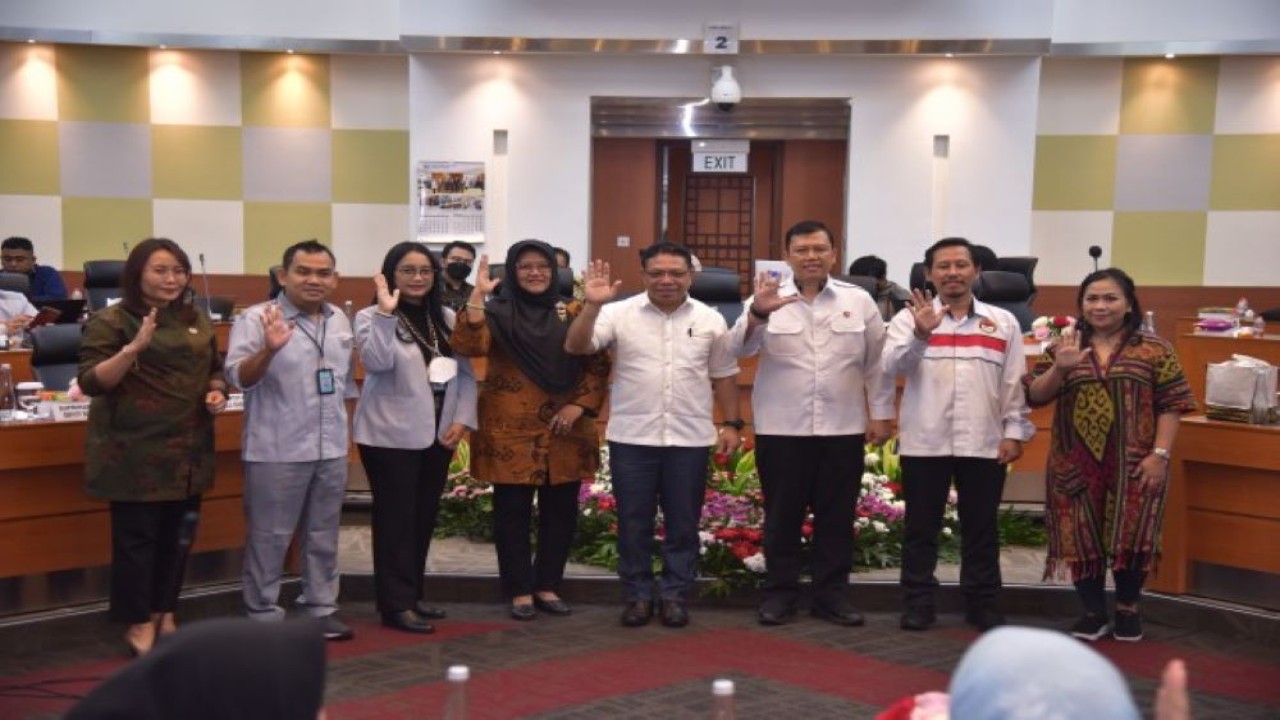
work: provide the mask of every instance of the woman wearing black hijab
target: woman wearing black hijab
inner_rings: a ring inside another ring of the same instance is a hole
[[[576,526],[580,481],[593,477],[599,462],[599,441],[594,419],[605,398],[610,364],[604,352],[583,358],[568,355],[563,349],[566,331],[581,305],[561,301],[556,288],[557,267],[553,247],[538,240],[522,240],[507,250],[505,281],[489,279],[487,255],[480,258],[475,289],[451,340],[456,353],[487,358],[486,380],[481,384],[478,404],[479,428],[472,436],[472,474],[494,486],[495,543],[504,593],[511,599],[511,616],[519,620],[533,620],[536,608],[554,615],[568,615],[572,608],[557,595]],[[537,557],[531,561],[531,515],[536,494],[538,511]]]
[[[167,720],[171,718],[223,720],[315,720],[322,717],[325,676],[325,642],[319,625],[310,620],[264,623],[236,618],[192,623],[157,645],[153,651],[129,665],[94,690],[66,716],[67,720]]]

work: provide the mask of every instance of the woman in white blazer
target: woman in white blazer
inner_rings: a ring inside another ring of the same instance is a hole
[[[425,563],[453,450],[467,430],[476,428],[476,383],[468,360],[456,357],[448,341],[456,318],[441,302],[441,265],[424,244],[405,241],[393,247],[384,258],[381,274],[375,277],[376,303],[358,313],[353,324],[365,378],[354,421],[354,437],[373,494],[372,531],[376,601],[384,626],[421,634],[435,631],[429,620],[444,618],[445,612],[422,601]]]

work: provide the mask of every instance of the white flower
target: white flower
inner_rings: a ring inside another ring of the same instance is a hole
[[[582,515],[585,516],[589,516],[593,513],[592,512],[591,508],[583,508],[582,511]]]
[[[868,526],[870,522],[870,519],[866,517],[857,517],[855,520],[855,527],[860,528],[864,528]]]
[[[716,541],[714,534],[704,531],[700,531],[698,532],[700,544],[704,547],[715,543]]]
[[[905,501],[901,500],[894,500],[889,503],[892,508],[896,510],[905,511]]]
[[[762,573],[766,571],[766,562],[765,557],[762,552],[758,552],[753,555],[743,559],[743,565],[753,572]]]
[[[949,527],[943,527],[942,532],[944,536],[949,536],[953,535],[953,530]]]
[[[865,456],[864,463],[869,466],[873,465],[877,465],[880,461],[879,457],[876,453],[872,452],[868,452]]]
[[[887,525],[883,522],[879,520],[874,520],[871,524],[872,528],[877,532],[884,533],[888,531]]]
[[[591,484],[590,491],[593,495],[600,495],[609,493],[611,489],[608,483],[602,482],[596,482]]]
[[[875,487],[877,479],[876,475],[873,473],[868,471],[863,474],[861,481],[862,486],[869,489]]]

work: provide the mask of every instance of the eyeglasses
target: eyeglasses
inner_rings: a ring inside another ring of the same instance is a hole
[[[419,277],[432,277],[434,274],[434,269],[428,266],[420,267],[415,267],[405,266],[396,269],[396,274],[401,277],[410,278]]]
[[[677,280],[683,279],[690,274],[688,270],[657,270],[649,271],[647,270],[642,273],[649,279],[654,280],[660,280],[665,276]]]
[[[546,274],[551,272],[552,266],[546,263],[521,263],[516,265],[515,264],[516,271],[524,273],[539,273]]]

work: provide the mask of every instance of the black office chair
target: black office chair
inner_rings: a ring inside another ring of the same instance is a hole
[[[110,302],[122,297],[122,279],[125,265],[125,261],[117,260],[96,260],[84,262],[84,284],[87,303],[90,311],[96,311],[107,307]]]
[[[916,290],[927,290],[936,294],[936,289],[933,285],[927,278],[927,270],[924,262],[915,262],[911,268],[909,278],[909,289]]]
[[[974,286],[974,295],[980,301],[1009,311],[1015,316],[1023,332],[1029,331],[1035,318],[1028,304],[1030,293],[1026,278],[1018,273],[1002,271],[983,271]]]
[[[277,272],[281,270],[283,266],[277,265],[273,265],[268,269],[269,287],[269,292],[268,299],[273,300],[282,292],[283,288],[278,279]]]
[[[1038,257],[1026,256],[1007,256],[998,258],[998,270],[1017,273],[1022,275],[1027,279],[1030,290],[1029,304],[1033,303],[1038,293],[1038,289],[1034,280],[1034,274],[1038,261]]]
[[[66,391],[77,374],[82,333],[82,328],[78,323],[45,325],[29,330],[32,347],[31,367],[35,378],[49,390]]]
[[[234,308],[234,301],[232,298],[213,296],[206,298],[196,295],[193,299],[193,305],[201,311],[219,321],[230,321]]]
[[[972,256],[974,263],[978,265],[982,271],[1000,270],[999,263],[1000,261],[996,253],[988,246],[976,244],[972,246]]]
[[[29,276],[23,273],[0,272],[0,290],[21,293],[25,295],[28,291],[30,287],[30,280]]]
[[[702,272],[694,273],[689,292],[690,296],[707,304],[720,312],[730,327],[734,324],[743,311],[743,299],[741,295],[739,275],[734,271],[721,268],[704,268]]]

